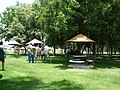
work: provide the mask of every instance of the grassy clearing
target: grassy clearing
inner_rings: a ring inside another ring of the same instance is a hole
[[[28,63],[27,58],[27,56],[22,56],[18,59],[17,59],[12,56],[8,55],[6,59],[5,67],[6,71],[0,71],[0,73],[1,75],[2,73],[3,77],[0,81],[0,90],[120,90],[120,60],[116,59],[117,60],[108,60],[104,59],[100,60],[97,60],[95,64],[95,68],[91,69],[77,69],[69,68],[67,67],[67,63],[64,57],[60,56],[59,56],[52,58],[52,62],[50,63],[41,62],[33,63]],[[0,65],[1,67],[1,63]]]

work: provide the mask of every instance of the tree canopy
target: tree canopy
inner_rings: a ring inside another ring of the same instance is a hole
[[[55,46],[63,47],[65,42],[69,39],[76,35],[81,33],[89,37],[95,41],[97,42],[97,48],[98,46],[100,50],[103,50],[103,47],[108,47],[111,52],[114,51],[111,49],[117,49],[119,48],[120,36],[120,0],[34,0],[36,1],[32,4],[22,4],[18,2],[17,2],[15,6],[8,7],[0,16],[1,24],[1,29],[2,37],[6,37],[4,38],[8,39],[11,37],[21,42],[25,43],[34,38],[40,39],[41,40],[45,39],[45,43],[51,46],[57,47]],[[10,32],[10,34],[5,35],[7,34],[6,33]]]

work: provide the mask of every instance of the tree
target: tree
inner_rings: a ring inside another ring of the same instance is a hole
[[[36,11],[35,10],[32,6],[33,5],[29,5],[17,3],[17,5],[15,6],[13,6],[9,8],[7,8],[8,11],[3,12],[3,14],[1,18],[2,23],[5,24],[5,28],[4,32],[9,32],[7,31],[11,32],[12,36],[18,40],[18,38],[20,42],[24,42],[24,44],[30,40],[34,38],[39,38],[40,31],[39,27],[40,28],[38,23],[40,22],[37,20],[39,16],[38,16]]]
[[[69,39],[78,34],[81,33],[87,36],[96,41],[99,51],[103,52],[104,48],[109,47],[109,51],[112,53],[114,48],[119,47],[115,45],[117,44],[118,45],[120,41],[120,31],[119,33],[120,25],[120,1],[118,0],[68,0],[36,0],[36,2],[31,5],[22,4],[18,3],[14,6],[7,8],[5,12],[1,16],[1,20],[2,24],[6,27],[3,29],[4,33],[8,32],[9,31],[13,32],[12,34],[13,38],[19,39],[20,41],[25,43],[34,38],[43,39],[41,40],[46,39],[45,43],[49,45],[49,46],[53,46],[54,48],[58,47],[62,47],[63,48],[64,43]]]

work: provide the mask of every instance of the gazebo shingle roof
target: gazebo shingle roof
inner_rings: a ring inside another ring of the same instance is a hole
[[[69,40],[67,41],[70,42],[95,42],[95,41],[89,38],[82,34],[78,34],[80,35],[77,35]]]

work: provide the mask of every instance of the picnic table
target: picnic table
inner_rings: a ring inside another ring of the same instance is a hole
[[[73,64],[81,64],[88,65],[92,63],[94,61],[92,60],[87,59],[87,55],[73,55],[73,59],[68,61]]]

